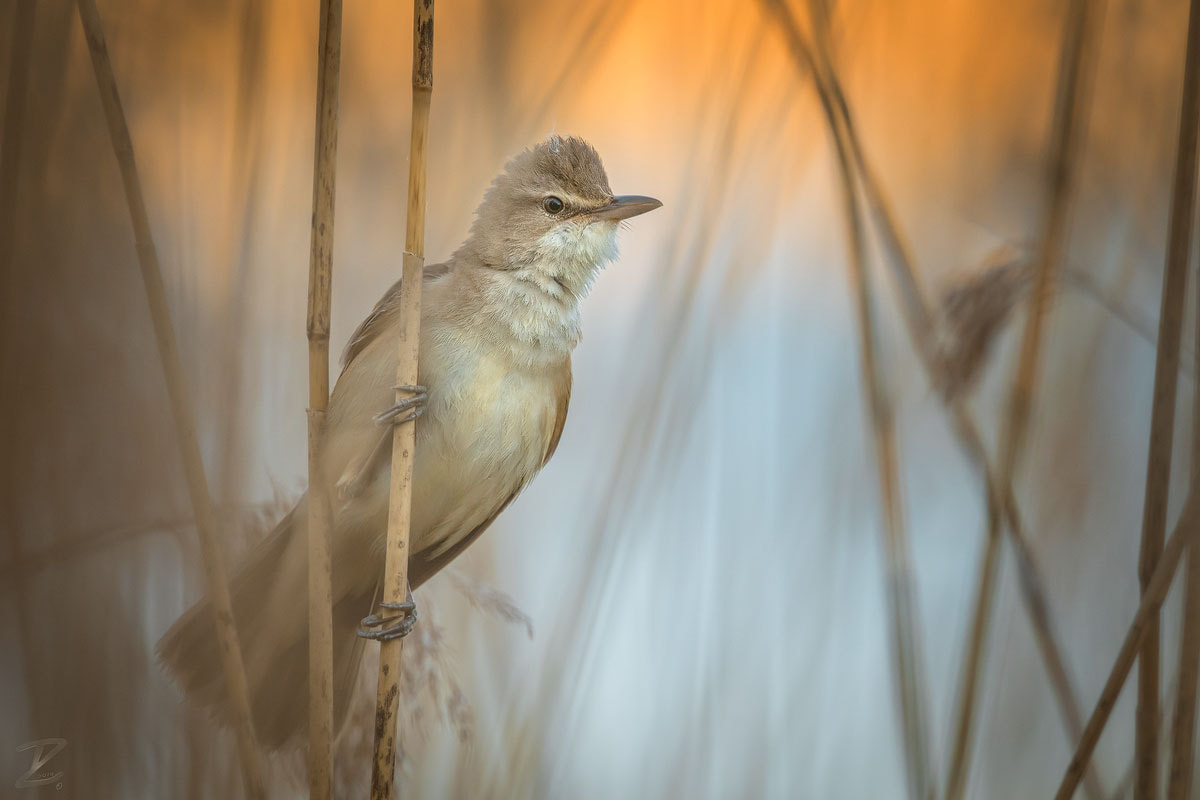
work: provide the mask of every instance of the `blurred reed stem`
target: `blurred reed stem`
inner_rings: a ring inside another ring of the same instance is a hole
[[[1173,722],[1171,759],[1168,775],[1168,800],[1187,800],[1191,795],[1195,772],[1194,749],[1195,723],[1198,683],[1200,676],[1200,545],[1194,541],[1190,547],[1186,574],[1183,627],[1177,680],[1178,692]],[[1190,108],[1185,104],[1182,110],[1180,151],[1184,148],[1183,137],[1184,124],[1189,125],[1191,140],[1187,156],[1193,174],[1188,188],[1194,204],[1196,159],[1195,146],[1200,113],[1200,63],[1200,17],[1200,0],[1192,0],[1189,19],[1188,37],[1189,45],[1185,70],[1185,100],[1193,101]],[[1198,369],[1193,390],[1193,419],[1190,473],[1190,493],[1193,498],[1200,497],[1200,371]],[[1196,352],[1200,354],[1200,267],[1193,282],[1197,301],[1195,321]],[[1184,271],[1191,255],[1189,251],[1179,256]],[[1180,222],[1190,231],[1191,218],[1190,214]]]
[[[1193,485],[1184,509],[1172,534],[1167,540],[1113,665],[1055,797],[1059,800],[1069,800],[1074,794],[1132,667],[1149,626],[1156,617],[1167,594],[1185,548],[1195,543],[1200,536],[1200,493]]]
[[[1183,629],[1179,658],[1178,690],[1172,726],[1170,767],[1168,773],[1167,800],[1188,800],[1194,778],[1194,743],[1198,677],[1200,673],[1200,547],[1194,543],[1188,549],[1185,590]],[[1194,455],[1193,464],[1199,463]],[[1196,450],[1200,456],[1200,446]]]
[[[329,348],[338,122],[342,0],[322,0],[320,7],[310,263],[306,328],[309,346],[308,453],[308,580],[309,660],[309,734],[308,773],[310,797],[326,800],[332,796],[333,679],[331,544],[332,515],[328,488],[321,469],[321,448],[329,396]]]
[[[823,107],[832,106],[845,122],[844,128],[864,189],[864,195],[873,213],[900,289],[902,311],[917,353],[932,381],[942,367],[935,346],[931,316],[909,246],[903,238],[890,203],[863,152],[840,81],[826,54],[829,47],[817,47],[815,57],[783,3],[773,2],[785,21],[799,66],[825,78],[817,82],[818,91],[832,96],[829,102],[822,101]],[[1051,623],[1044,580],[1024,531],[1011,481],[1001,482],[989,461],[978,427],[964,401],[955,397],[948,402],[948,411],[960,442],[985,479],[988,517],[1005,521],[1016,553],[1023,599],[1061,711],[1067,721],[1079,718],[1078,706],[1064,669],[1062,655]],[[957,783],[964,782],[974,698],[981,648],[973,643],[986,640],[981,626],[973,626],[966,655],[976,666],[964,670],[956,742],[948,791]],[[821,4],[813,3],[817,40],[828,35]],[[986,598],[989,607],[995,576],[977,592],[976,619],[981,618],[979,597]],[[988,608],[984,606],[982,617],[986,619]],[[981,580],[987,576],[981,568]]]
[[[1019,361],[1009,393],[1001,438],[999,481],[1003,487],[1011,487],[1027,438],[1044,337],[1043,332],[1051,303],[1052,291],[1066,248],[1070,206],[1079,159],[1090,85],[1091,56],[1099,14],[1087,0],[1072,0],[1068,7],[1061,49],[1056,101],[1049,148],[1049,201],[1035,264],[1035,285],[1021,340]],[[947,798],[962,797],[970,762],[969,746],[977,673],[983,660],[995,591],[1002,521],[994,508],[989,509],[987,539],[980,567],[974,611],[965,659],[954,753],[947,782]],[[1035,629],[1071,740],[1077,741],[1082,730],[1081,714],[1061,651],[1049,640],[1049,623]],[[1095,797],[1104,796],[1098,778],[1089,770],[1089,793]],[[1049,619],[1044,592],[1025,593],[1038,599],[1039,615]],[[1018,552],[1019,562],[1027,554]]]
[[[864,397],[873,426],[882,505],[884,512],[884,543],[897,687],[901,708],[910,797],[930,799],[934,796],[929,754],[924,681],[920,671],[919,644],[919,620],[915,611],[913,570],[900,499],[894,417],[878,358],[878,334],[871,288],[866,265],[863,229],[852,168],[844,144],[844,137],[835,137],[843,190],[851,273],[856,293],[861,368]]]
[[[1195,204],[1198,127],[1200,123],[1200,0],[1192,0],[1189,9],[1187,42],[1166,257],[1161,299],[1154,385],[1138,573],[1142,591],[1146,591],[1163,546],[1166,527],[1184,303]],[[1153,800],[1158,796],[1159,768],[1159,742],[1157,718],[1160,700],[1160,621],[1156,614],[1148,623],[1139,658],[1136,723],[1134,800]],[[1179,703],[1194,697],[1194,688],[1181,684]]]
[[[400,323],[396,387],[417,385],[422,281],[423,277],[428,135],[432,90],[434,0],[414,0],[411,128],[405,246],[399,303]],[[401,603],[407,598],[410,539],[412,477],[415,446],[415,420],[395,425],[393,434],[388,524],[382,602]],[[393,794],[399,701],[399,686],[403,638],[382,641],[380,649],[371,789],[371,800],[390,800]],[[405,399],[405,390],[396,388],[397,403]]]
[[[228,284],[222,304],[220,382],[220,397],[226,398],[215,460],[219,482],[215,495],[219,502],[238,502],[244,482],[243,456],[246,446],[243,386],[249,349],[246,334],[249,315],[250,253],[253,241],[254,221],[260,198],[263,139],[262,131],[264,111],[263,76],[268,41],[264,38],[264,3],[246,2],[241,14],[236,98],[232,128],[233,153],[230,162],[230,234],[225,237],[219,263],[229,271]]]
[[[138,257],[166,383],[205,567],[205,574],[221,656],[222,667],[230,699],[232,720],[237,742],[246,796],[256,799],[266,797],[249,703],[246,677],[232,611],[229,590],[218,541],[218,536],[184,374],[172,325],[157,253],[154,245],[128,126],[123,112],[95,0],[78,0],[77,5],[130,212]]]
[[[873,427],[884,518],[884,545],[897,687],[902,719],[902,742],[904,747],[910,798],[932,798],[934,794],[926,718],[924,681],[920,672],[918,618],[915,611],[913,571],[901,505],[893,414],[877,357],[878,337],[871,286],[866,266],[864,233],[849,141],[848,118],[836,110],[833,93],[827,88],[831,69],[824,38],[819,36],[817,47],[822,63],[815,62],[786,3],[781,0],[763,0],[780,22],[794,53],[799,53],[818,85],[818,96],[829,124],[840,172],[852,278],[856,291],[860,360],[864,396]],[[814,1],[814,15],[825,16]]]
[[[15,278],[16,223],[20,185],[21,152],[29,83],[29,68],[35,29],[35,0],[18,0],[14,11],[9,68],[5,100],[3,137],[0,141],[0,282],[0,302],[3,306],[5,320],[13,321],[12,304],[16,302]],[[29,575],[20,527],[16,517],[15,476],[4,474],[0,478],[0,507],[5,515],[2,521],[7,541],[11,591],[16,611],[21,663],[26,691],[29,730],[35,729],[39,720],[37,705],[40,693],[34,690],[36,672],[27,581]],[[0,408],[13,409],[11,399],[19,389],[12,377],[13,372],[10,354],[16,344],[9,335],[1,345],[3,386],[0,390]],[[11,454],[15,428],[12,416],[5,419],[3,452]],[[5,464],[5,473],[14,467]]]

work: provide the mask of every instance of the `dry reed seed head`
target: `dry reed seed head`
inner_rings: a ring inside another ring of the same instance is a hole
[[[528,637],[532,640],[534,633],[532,618],[520,608],[510,596],[490,585],[470,577],[451,566],[447,571],[456,589],[460,592],[473,608],[489,613],[508,623],[524,627]]]
[[[991,253],[984,261],[984,266],[947,290],[943,295],[936,328],[938,364],[934,377],[938,391],[949,401],[973,388],[985,368],[995,341],[1014,310],[1031,288],[1033,281],[1033,265],[1024,252],[1011,245],[1004,245]]]

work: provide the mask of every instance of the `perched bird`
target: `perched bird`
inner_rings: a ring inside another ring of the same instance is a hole
[[[383,575],[393,424],[417,418],[411,527],[410,587],[415,590],[458,555],[487,528],[550,459],[563,431],[571,390],[571,353],[581,339],[579,305],[603,265],[616,258],[618,222],[661,206],[653,197],[614,196],[598,153],[580,138],[554,136],[512,158],[482,199],[468,237],[446,263],[427,267],[424,275],[418,381],[409,400],[395,404],[399,282],[388,291],[351,337],[329,404],[321,464],[333,507],[333,595],[335,720],[344,721],[362,655],[361,623],[372,608]],[[307,494],[237,569],[231,589],[257,733],[263,745],[278,750],[307,728],[308,622],[294,604],[307,593]],[[227,718],[228,709],[212,614],[205,600],[189,609],[158,642],[159,656],[188,695]],[[412,624],[413,612],[402,615],[401,634]]]

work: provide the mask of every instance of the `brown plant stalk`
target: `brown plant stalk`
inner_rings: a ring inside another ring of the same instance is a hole
[[[870,283],[867,272],[862,224],[849,154],[840,145],[844,140],[838,136],[838,151],[849,240],[851,276],[855,286],[863,392],[873,427],[884,520],[884,544],[897,688],[900,701],[910,798],[933,798],[925,703],[925,690],[919,658],[919,621],[915,610],[913,569],[900,498],[894,417],[878,358],[878,332]]]
[[[1172,746],[1168,780],[1167,800],[1188,800],[1194,778],[1194,743],[1198,677],[1200,673],[1200,547],[1193,543],[1188,549],[1185,590],[1183,632],[1179,658],[1179,684],[1172,726],[1171,742]],[[1200,455],[1200,446],[1193,449]],[[1199,463],[1194,455],[1192,464]]]
[[[855,286],[863,392],[873,427],[884,518],[884,542],[896,678],[903,728],[902,734],[910,798],[933,798],[923,682],[920,672],[918,622],[913,599],[913,573],[900,500],[894,420],[877,357],[878,335],[870,283],[867,272],[863,226],[852,158],[845,129],[846,119],[835,111],[832,94],[823,90],[817,93],[829,123],[840,170],[851,274]],[[785,1],[769,0],[765,3],[780,19],[792,50],[807,50]],[[807,66],[821,86],[824,77],[809,57]]]
[[[309,486],[308,509],[309,729],[308,773],[310,797],[328,800],[332,793],[333,677],[331,543],[332,516],[329,489],[321,471],[321,447],[329,396],[329,346],[335,199],[342,0],[322,0],[320,6],[310,265],[306,330],[309,344],[308,457]]]
[[[883,247],[900,289],[901,310],[916,351],[931,381],[936,385],[941,366],[934,340],[933,323],[911,252],[901,232],[890,203],[865,156],[848,105],[833,67],[820,65],[785,4],[777,0],[763,0],[768,8],[777,12],[800,70],[814,73],[819,96],[829,96],[821,101],[831,126],[838,130],[831,114],[846,120],[841,129],[847,138],[866,201],[878,225]],[[1061,651],[1051,623],[1043,578],[1027,538],[1011,484],[1001,484],[997,469],[991,464],[979,428],[966,404],[960,397],[947,398],[947,409],[961,445],[984,479],[989,516],[999,517],[1005,524],[1016,553],[1023,599],[1060,708],[1066,719],[1079,718],[1077,701],[1064,672]],[[969,697],[973,706],[977,669],[966,670],[962,696]],[[963,753],[969,752],[965,746],[971,725],[970,707],[966,714],[958,714]],[[979,647],[968,647],[978,664],[981,660]],[[985,585],[980,593],[990,598],[991,590]],[[818,37],[826,35],[821,25],[816,26]],[[982,629],[971,640],[983,641]],[[827,52],[827,47],[818,48],[818,55]]]
[[[0,280],[0,301],[7,320],[14,319],[9,309],[18,301],[14,287],[15,279],[16,225],[19,204],[21,155],[36,7],[35,0],[19,0],[13,13],[11,50],[5,104],[3,133],[0,142]],[[4,519],[0,522],[6,531],[11,589],[16,610],[22,672],[25,676],[29,730],[38,726],[38,693],[36,689],[33,634],[27,583],[30,575],[15,511],[14,482],[8,474],[0,477]],[[0,392],[0,408],[13,409],[12,400],[18,391],[17,382],[7,377]],[[12,376],[10,357],[16,342],[6,341],[2,346],[4,376]],[[4,452],[11,453],[15,427],[9,420],[5,433]]]
[[[1195,721],[1198,684],[1200,677],[1200,544],[1193,542],[1189,549],[1184,592],[1184,614],[1178,673],[1178,691],[1172,729],[1172,748],[1168,780],[1168,800],[1186,800],[1191,794],[1195,771],[1194,754]],[[1185,84],[1193,92],[1189,96],[1185,88],[1185,104],[1181,112],[1190,118],[1191,147],[1188,152],[1193,177],[1189,187],[1194,200],[1195,186],[1197,118],[1200,113],[1199,65],[1200,55],[1200,17],[1200,0],[1192,0],[1189,19],[1188,50],[1185,69]],[[1198,371],[1193,393],[1193,418],[1190,487],[1192,498],[1200,496],[1200,371]],[[1196,310],[1196,352],[1200,354],[1200,272],[1195,276]],[[1185,271],[1190,254],[1185,252],[1179,259]],[[1181,150],[1183,134],[1181,121]],[[1191,216],[1184,218],[1190,223]]]
[[[420,324],[420,308],[424,254],[428,134],[432,89],[434,0],[414,0],[412,91],[409,172],[405,248],[399,305],[401,318],[396,386],[417,385]],[[388,526],[382,601],[398,603],[406,598],[410,535],[412,478],[415,443],[415,422],[411,421],[396,426],[393,434]],[[380,650],[371,789],[371,800],[391,800],[394,780],[402,638],[383,641]],[[397,388],[397,402],[404,400],[404,390]]]
[[[1200,0],[1190,2],[1180,120],[1160,313],[1140,552],[1138,570],[1141,587],[1144,593],[1162,548],[1165,535],[1184,302],[1195,203],[1198,129],[1200,125]],[[1158,616],[1151,619],[1143,642],[1139,660],[1135,750],[1136,766],[1134,800],[1154,800],[1158,794],[1158,758],[1159,750],[1157,716],[1160,700],[1160,634]],[[1180,701],[1189,695],[1187,688],[1181,684]]]
[[[984,477],[988,518],[1005,522],[1015,551],[1024,601],[1059,707],[1069,729],[1078,727],[1080,713],[1051,621],[1044,580],[1026,536],[1010,481],[1001,481],[996,468],[991,465],[976,423],[962,398],[947,398],[947,409],[960,442]],[[845,121],[844,129],[864,187],[864,195],[876,219],[882,239],[900,289],[902,311],[917,352],[931,380],[935,382],[942,367],[935,344],[932,319],[910,249],[897,224],[889,202],[864,153],[852,121],[850,110],[836,73],[827,57],[828,47],[819,45],[827,33],[827,25],[817,24],[816,62],[811,51],[799,54],[803,65],[824,77],[817,88],[832,95],[832,105]],[[973,624],[967,652],[975,667],[964,671],[964,685],[959,697],[965,701],[957,719],[956,759],[961,777],[948,782],[951,789],[956,782],[964,785],[975,688],[985,635],[985,627]],[[988,619],[995,574],[988,583],[981,582],[973,619]],[[1091,791],[1100,796],[1098,780],[1089,775]],[[979,597],[987,599],[981,616]],[[987,574],[981,566],[981,577]]]
[[[1027,437],[1044,337],[1043,333],[1051,303],[1052,291],[1066,248],[1070,203],[1083,129],[1081,109],[1086,108],[1086,96],[1090,87],[1088,65],[1084,58],[1094,34],[1094,19],[1089,19],[1089,0],[1071,0],[1065,25],[1049,157],[1049,202],[1035,263],[1033,292],[1022,336],[1017,369],[1009,394],[1001,440],[999,484],[1010,492]],[[947,781],[947,798],[957,799],[965,792],[975,692],[994,601],[1002,518],[989,508],[987,538],[980,567],[978,587],[965,658],[954,749]],[[1037,628],[1038,639],[1070,737],[1076,741],[1082,730],[1082,720],[1072,684],[1059,649],[1048,640],[1045,628]],[[1038,616],[1048,618],[1045,594],[1036,587],[1026,587],[1027,604],[1032,596],[1040,607]],[[1089,791],[1094,797],[1103,794],[1098,778],[1089,771]],[[1027,546],[1017,548],[1018,563],[1031,557]]]
[[[1056,795],[1056,800],[1071,800],[1132,667],[1149,626],[1156,617],[1167,594],[1185,548],[1195,544],[1200,536],[1200,494],[1192,491],[1174,531],[1164,546],[1147,587],[1142,594],[1139,607],[1125,637],[1112,668],[1082,735]]]
[[[244,786],[248,798],[266,797],[248,698],[247,683],[231,607],[229,589],[218,541],[218,535],[186,383],[171,320],[161,270],[151,231],[135,160],[131,137],[121,104],[100,19],[94,0],[78,0],[77,4],[110,135],[128,203],[139,262],[165,378],[203,558],[208,593],[214,617],[223,672],[229,694]]]

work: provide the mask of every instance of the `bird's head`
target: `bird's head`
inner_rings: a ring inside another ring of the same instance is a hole
[[[531,269],[543,272],[577,297],[586,292],[598,268],[617,257],[616,234],[619,222],[662,206],[657,199],[641,196],[613,196],[600,156],[592,146],[580,138],[553,136],[513,157],[485,195],[465,246],[486,266],[495,269]]]

